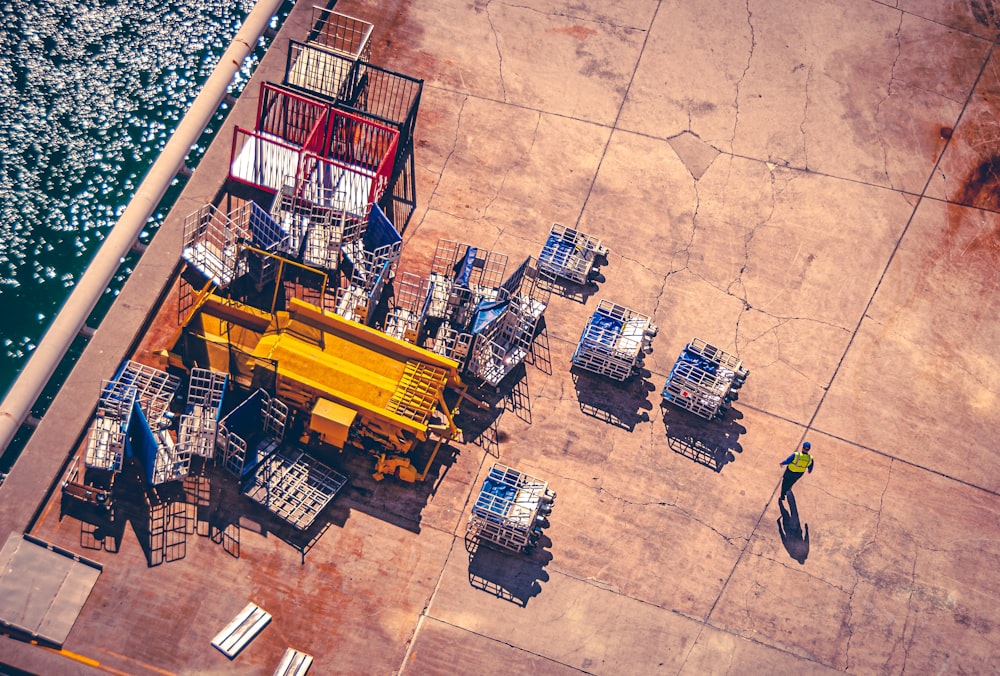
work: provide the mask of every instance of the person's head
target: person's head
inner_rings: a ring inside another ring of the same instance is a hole
[[[811,446],[810,442],[809,441],[805,441],[802,445],[802,451],[808,454],[810,452]]]

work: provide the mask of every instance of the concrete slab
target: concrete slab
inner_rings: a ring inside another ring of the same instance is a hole
[[[1000,222],[995,213],[925,199],[915,211],[905,238],[895,256],[815,420],[822,429],[909,462],[992,491],[998,490],[995,445],[991,440],[997,412],[997,390],[993,375],[1000,364],[995,348],[1000,342],[1000,325],[987,310],[1000,282],[995,263],[995,248],[988,235]],[[891,411],[875,402],[890,402]]]
[[[428,612],[429,616],[451,625],[482,635],[588,673],[615,673],[623,663],[642,673],[652,673],[659,669],[674,671],[682,664],[686,647],[692,644],[700,629],[700,624],[677,613],[629,598],[612,590],[600,590],[593,580],[581,580],[566,574],[540,571],[547,578],[540,584],[541,590],[523,606],[481,590],[469,583],[469,559],[464,549],[455,549],[445,569],[441,585]],[[500,583],[509,584],[505,573]]]
[[[801,523],[811,525],[809,555],[804,566],[788,559],[765,529],[761,528],[721,597],[710,621],[748,638],[784,647],[841,670],[902,672],[920,664],[946,665],[955,669],[993,669],[996,657],[991,638],[995,615],[990,597],[995,593],[993,581],[983,579],[978,565],[967,565],[970,557],[979,561],[996,556],[993,544],[982,541],[983,528],[996,522],[997,499],[964,493],[943,499],[952,481],[896,461],[865,463],[867,453],[854,451],[851,470],[843,466],[831,468],[845,478],[849,473],[857,484],[842,494],[843,487],[826,483],[816,474],[797,490]],[[834,446],[834,451],[848,456],[846,448]],[[808,589],[808,603],[799,590]],[[767,521],[777,518],[773,507]]]

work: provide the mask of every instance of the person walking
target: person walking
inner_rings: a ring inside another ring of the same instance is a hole
[[[786,496],[796,481],[801,478],[803,474],[807,472],[812,473],[814,466],[814,460],[810,452],[811,448],[810,442],[806,441],[802,444],[801,450],[793,453],[778,464],[785,466],[785,469],[782,480],[781,492],[779,500],[784,500]]]

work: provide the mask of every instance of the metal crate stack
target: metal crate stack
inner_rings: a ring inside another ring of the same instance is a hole
[[[104,382],[93,421],[86,440],[84,459],[86,467],[114,472],[121,471],[128,441],[128,436],[134,404],[138,393],[135,387],[115,380]]]
[[[708,420],[724,417],[730,403],[738,397],[737,391],[744,383],[749,372],[743,368],[742,359],[695,337],[683,350],[674,365],[661,393],[663,400]]]
[[[554,222],[539,257],[539,267],[556,277],[568,279],[579,284],[587,284],[597,273],[594,260],[599,257],[606,257],[608,252],[599,239]]]
[[[648,316],[612,302],[602,299],[593,315],[583,329],[578,345],[571,359],[572,363],[581,368],[622,382],[638,371],[642,364],[643,357],[658,330]]]
[[[533,257],[529,257],[510,275],[500,287],[497,301],[478,305],[469,330],[475,337],[465,372],[496,388],[506,376],[528,356],[550,297],[549,286],[542,281],[551,281],[551,276],[541,270]]]
[[[433,334],[428,336],[427,347],[438,354],[465,363],[474,338],[471,327],[481,304],[498,300],[507,262],[507,256],[451,240],[441,239],[437,245],[429,277],[431,291],[424,318],[438,322]]]
[[[383,331],[392,337],[415,344],[419,344],[433,290],[431,282],[412,273],[402,271],[394,282],[395,294],[385,320]]]
[[[185,413],[179,417],[177,446],[189,454],[210,459],[214,457],[218,424],[221,414],[223,396],[228,382],[228,374],[201,368],[193,368],[190,373],[187,400]]]
[[[187,475],[190,465],[190,454],[175,444],[170,428],[173,424],[173,417],[170,408],[173,397],[180,384],[180,379],[162,370],[133,361],[125,361],[115,379],[121,386],[135,388],[137,395],[129,430],[132,454],[138,458],[144,470],[144,475],[148,484],[156,485],[182,479]]]
[[[547,517],[551,510],[556,494],[548,488],[547,482],[496,462],[490,470],[484,481],[473,507],[467,527],[467,538],[482,543],[489,543],[517,553],[528,552],[536,545],[542,528],[547,526]]]

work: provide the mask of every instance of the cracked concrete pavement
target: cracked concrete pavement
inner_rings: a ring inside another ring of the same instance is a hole
[[[574,299],[554,297],[546,314],[549,373],[529,367],[530,422],[504,413],[500,458],[550,480],[560,492],[541,590],[522,608],[469,586],[465,551],[452,552],[404,666],[414,674],[429,671],[457,650],[482,657],[470,671],[485,670],[495,657],[555,673],[871,672],[986,671],[997,669],[997,583],[983,576],[998,557],[997,367],[1000,323],[990,308],[1000,286],[996,115],[1000,77],[993,45],[1000,22],[991,2],[818,2],[802,4],[746,1],[516,4],[491,2],[402,3],[388,60],[426,79],[417,161],[422,201],[409,232],[403,265],[419,271],[438,236],[452,237],[519,257],[537,253],[553,221],[599,236],[610,249],[603,282]],[[660,329],[642,382],[613,387],[570,372],[569,360],[583,324],[601,297],[650,314]],[[696,335],[739,355],[752,371],[731,420],[711,425],[661,407],[658,392],[680,348]],[[795,486],[799,518],[810,534],[804,563],[793,560],[778,531],[778,462],[806,437],[817,451],[817,471]],[[718,472],[675,450],[677,438],[697,439],[729,453]]]
[[[184,606],[192,622],[121,646],[108,646],[102,629],[130,617],[112,588],[126,560],[143,566],[129,537],[113,556],[66,647],[131,672],[267,671],[288,644],[316,655],[317,673],[482,673],[607,674],[996,672],[1000,667],[1000,584],[990,573],[1000,557],[1000,462],[997,455],[1000,323],[993,308],[1000,285],[1000,53],[1000,9],[990,0],[817,0],[806,4],[756,0],[567,2],[340,0],[337,10],[375,23],[373,62],[426,81],[416,131],[417,209],[404,235],[402,270],[425,275],[439,237],[506,253],[513,264],[539,252],[553,221],[596,235],[611,249],[599,283],[554,294],[531,364],[501,403],[497,420],[479,425],[436,473],[432,489],[379,483],[337,498],[330,527],[300,566],[297,553],[265,532],[243,531],[240,560],[221,556],[209,541],[190,541],[186,558],[166,565],[141,582],[143,598],[172,609],[175,576],[200,599]],[[463,538],[471,497],[496,459],[548,480],[559,495],[542,548],[526,558],[466,550]],[[679,351],[695,336],[741,356],[751,373],[728,418],[711,424],[661,404],[659,392]],[[650,315],[660,329],[641,376],[620,384],[569,368],[579,333],[601,297]],[[275,616],[274,626],[231,665],[212,650],[197,629],[221,627],[246,601],[246,586]],[[807,438],[813,443],[817,468],[793,489],[797,523],[777,504],[781,460]],[[36,532],[72,548],[76,525],[42,517]],[[281,563],[281,585],[248,568],[255,559]],[[222,579],[245,580],[234,588],[189,575],[191,568],[212,567]],[[319,632],[304,607],[330,619]]]

